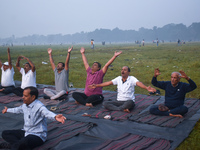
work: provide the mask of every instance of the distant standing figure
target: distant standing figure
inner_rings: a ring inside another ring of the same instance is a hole
[[[70,54],[73,48],[74,47],[72,47],[68,49],[68,52],[65,63],[61,62],[58,63],[56,68],[54,61],[52,57],[52,49],[50,48],[47,50],[49,55],[50,63],[55,75],[55,86],[56,90],[54,90],[46,88],[45,87],[44,92],[48,97],[49,95],[49,99],[56,99],[60,100],[64,98],[65,98],[66,95],[68,95],[69,87],[68,83],[69,71],[69,66]]]
[[[91,43],[91,49],[94,49],[94,40],[92,38]]]
[[[143,38],[142,45],[144,46],[145,43],[144,40]]]
[[[162,89],[165,90],[165,101],[164,105],[158,105],[160,106],[154,105],[150,108],[150,113],[156,115],[167,116],[171,116],[183,118],[181,117],[188,112],[188,109],[184,104],[185,97],[186,93],[187,93],[193,90],[197,87],[194,81],[189,78],[185,73],[184,71],[174,72],[171,75],[171,81],[157,81],[157,76],[160,75],[159,69],[157,67],[154,71],[154,75],[152,79],[152,83],[153,85]],[[190,84],[186,83],[180,82],[181,77],[182,78],[185,78],[189,83]]]
[[[0,92],[6,94],[12,93],[14,88],[15,88],[14,75],[15,72],[14,71],[12,64],[10,53],[10,49],[8,48],[7,47],[8,58],[8,62],[2,63],[0,59],[0,67],[2,71],[1,77]]]
[[[36,87],[36,71],[35,66],[30,59],[24,56],[19,56],[16,63],[16,67],[21,74],[22,74],[22,78],[21,87],[18,87],[14,89],[13,93],[14,93],[18,96],[23,96],[23,89],[30,86]],[[20,61],[22,60],[26,60],[29,62],[25,63],[24,68],[21,68],[20,65]]]
[[[76,92],[73,93],[72,96],[77,104],[80,104],[91,107],[98,104],[102,102],[104,98],[102,94],[102,89],[101,87],[94,89],[90,89],[88,86],[92,84],[99,84],[103,82],[104,75],[105,75],[107,71],[109,66],[122,52],[123,51],[117,52],[115,52],[113,57],[108,61],[102,69],[101,68],[101,64],[97,62],[94,62],[91,68],[90,67],[87,61],[85,54],[85,49],[82,47],[80,50],[85,68],[87,73],[87,77],[85,87],[84,93]]]

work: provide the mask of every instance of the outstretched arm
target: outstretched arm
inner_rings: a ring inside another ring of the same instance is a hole
[[[115,51],[114,55],[105,65],[102,69],[103,73],[105,74],[107,72],[109,65],[113,64],[112,63],[116,58],[117,57],[123,52],[121,51],[117,52]]]
[[[49,49],[47,50],[49,55],[49,58],[53,71],[55,70],[55,66],[54,61],[52,57],[52,49],[51,48],[47,48]]]
[[[28,58],[24,56],[20,56],[25,60],[27,60],[31,67],[32,72],[35,72],[35,66],[32,61]]]
[[[63,125],[65,123],[66,117],[65,117],[61,114],[59,114],[55,116],[55,118],[57,121],[62,123]]]
[[[143,84],[143,83],[138,81],[137,83],[136,81],[136,85],[140,87],[141,88],[148,90],[150,92],[156,92],[156,89],[151,87],[152,86],[148,86],[148,87]]]
[[[109,82],[105,82],[100,84],[94,84],[87,86],[92,89],[99,87],[103,87],[111,85],[113,85],[113,82],[111,81],[107,81]]]
[[[87,61],[86,57],[84,53],[85,53],[85,51],[84,47],[81,47],[80,51],[82,55],[82,58],[86,71],[89,67],[89,65]]]
[[[70,53],[73,49],[73,45],[71,48],[69,46],[68,51],[67,57],[65,63],[65,70],[68,70],[69,68],[69,63],[70,57]]]
[[[0,58],[0,69],[2,67],[2,63]]]
[[[12,69],[12,65],[10,53],[10,48],[7,48],[8,58],[9,68]]]

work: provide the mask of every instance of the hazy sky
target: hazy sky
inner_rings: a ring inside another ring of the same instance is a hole
[[[0,0],[0,38],[4,38],[13,36],[20,37],[36,34],[40,35],[59,34],[65,35],[66,34],[71,34],[84,31],[85,32],[93,31],[96,29],[113,29],[117,27],[123,30],[137,30],[142,27],[152,29],[153,26],[162,27],[167,24],[173,23],[177,24],[182,23],[187,26],[188,26],[195,22],[200,22],[200,0],[97,0],[27,0]]]

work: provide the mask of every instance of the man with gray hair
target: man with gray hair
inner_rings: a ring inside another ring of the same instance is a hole
[[[182,118],[184,114],[185,114],[188,112],[188,108],[184,105],[185,96],[187,92],[193,91],[197,87],[194,81],[189,78],[185,73],[185,72],[181,70],[178,72],[173,72],[171,75],[171,81],[157,81],[157,76],[160,75],[159,67],[154,70],[154,75],[152,79],[152,83],[153,85],[162,89],[165,90],[165,102],[163,106],[163,104],[157,105],[153,105],[150,109],[150,113],[152,114],[164,116],[171,116],[178,117]],[[180,82],[180,80],[181,78],[185,78],[189,83],[190,84],[186,83]]]

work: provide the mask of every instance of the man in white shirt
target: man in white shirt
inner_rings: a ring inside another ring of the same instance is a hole
[[[30,59],[24,56],[19,56],[16,63],[16,67],[21,74],[22,74],[22,78],[21,87],[15,88],[13,92],[14,93],[18,96],[23,96],[23,89],[29,86],[37,87],[36,86],[36,70],[34,65]],[[29,61],[24,65],[24,68],[21,68],[20,65],[20,60],[25,60]]]
[[[118,92],[117,96],[117,100],[109,101],[104,102],[103,104],[106,109],[111,110],[116,110],[121,111],[130,112],[130,110],[134,108],[135,104],[135,96],[134,94],[135,90],[135,86],[138,86],[149,91],[150,92],[154,92],[157,90],[149,86],[148,87],[143,84],[143,83],[139,81],[133,76],[129,76],[130,72],[130,68],[126,66],[123,66],[121,72],[121,76],[116,77],[116,78],[111,81],[105,82],[101,84],[95,84],[88,86],[91,88],[102,87],[112,85],[117,85]]]
[[[0,59],[0,67],[2,71],[1,77],[0,92],[6,94],[12,93],[14,88],[15,88],[14,76],[14,72],[15,73],[12,65],[10,53],[10,49],[8,48],[7,47],[8,58],[8,62],[2,63]]]

